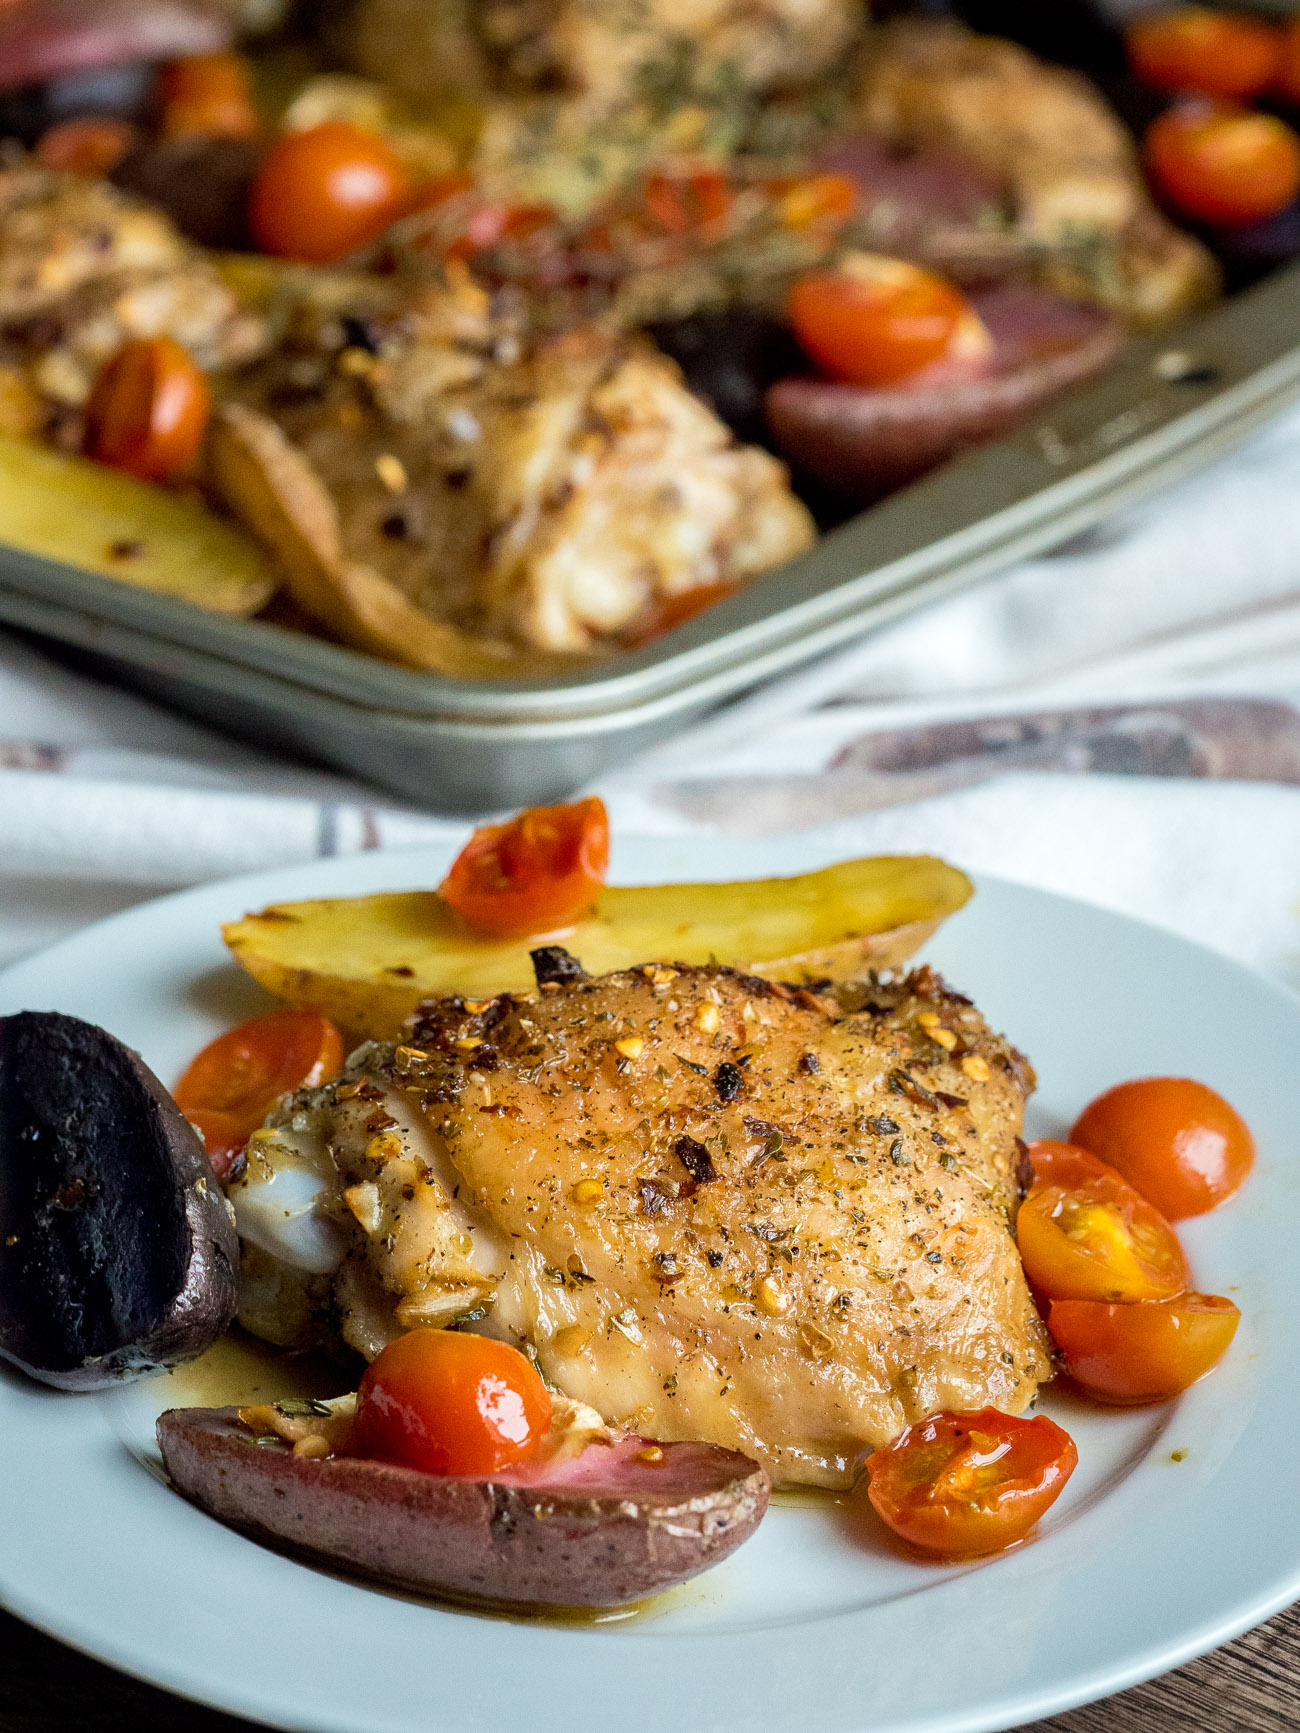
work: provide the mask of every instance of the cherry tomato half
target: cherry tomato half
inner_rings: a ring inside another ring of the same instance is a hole
[[[282,1009],[248,1022],[218,1038],[195,1057],[173,1093],[178,1106],[202,1131],[214,1169],[221,1179],[269,1109],[281,1096],[298,1089],[315,1087],[337,1076],[344,1058],[343,1039],[334,1024],[319,1011],[307,1007]]]
[[[1068,1374],[1085,1393],[1110,1405],[1129,1406],[1166,1401],[1197,1382],[1223,1357],[1235,1334],[1241,1316],[1238,1307],[1227,1298],[1188,1292],[1170,1301],[1127,1305],[1070,1300],[1053,1303],[1048,1316],[1049,1332],[1063,1353]]]
[[[1190,1275],[1177,1234],[1155,1208],[1115,1172],[1080,1150],[1074,1162],[1059,1153],[1050,1165],[1050,1177],[1036,1181],[1017,1215],[1016,1234],[1025,1274],[1048,1299],[1123,1301],[1165,1300],[1184,1291]]]
[[[250,196],[249,220],[256,243],[268,254],[322,265],[339,260],[376,240],[408,209],[412,191],[409,173],[401,157],[381,138],[345,122],[328,122],[310,129],[284,135],[268,150]]]
[[[1084,1110],[1071,1133],[1072,1141],[1096,1154],[1124,1177],[1171,1221],[1204,1214],[1233,1195],[1246,1180],[1254,1164],[1254,1142],[1247,1125],[1225,1099],[1206,1085],[1182,1078],[1149,1078],[1123,1083],[1099,1097]]]
[[[107,176],[124,160],[141,138],[139,130],[129,121],[107,117],[83,117],[64,122],[51,128],[42,135],[35,148],[35,154],[40,163],[47,168],[94,178]]]
[[[606,877],[609,855],[609,824],[604,802],[592,797],[576,804],[528,809],[511,822],[477,830],[452,866],[439,892],[471,925],[483,932],[501,937],[539,934],[571,923],[593,906]]]
[[[1277,214],[1300,193],[1300,137],[1276,116],[1202,102],[1191,102],[1174,106],[1158,117],[1147,131],[1144,147],[1145,164],[1154,184],[1180,211],[1208,223],[1229,226],[1247,224]]]
[[[731,212],[735,197],[726,176],[716,171],[699,171],[691,174],[678,175],[656,174],[649,177],[644,194],[645,209],[659,226],[669,233],[679,234],[719,226]]]
[[[1124,34],[1130,62],[1138,77],[1155,88],[1171,92],[1191,92],[1241,101],[1263,92],[1277,77],[1282,58],[1284,33],[1276,26],[1258,19],[1191,4],[1151,14],[1132,22]]]
[[[1292,103],[1300,103],[1300,19],[1293,19],[1284,29],[1280,61],[1276,82],[1277,92],[1285,99]]]
[[[101,371],[87,406],[84,449],[87,456],[148,481],[164,482],[183,472],[195,458],[205,438],[211,411],[211,391],[206,377],[185,349],[169,337],[130,341]]]
[[[986,331],[962,293],[941,278],[908,262],[862,253],[852,253],[836,269],[806,273],[793,284],[788,303],[789,318],[801,347],[833,379],[866,387],[890,386],[941,360],[983,360],[992,348]]]
[[[551,1398],[537,1371],[521,1353],[504,1343],[479,1336],[422,1328],[394,1340],[378,1356],[362,1377],[350,1449],[353,1455],[395,1462],[439,1475],[486,1476],[520,1461],[537,1450],[551,1423]]]
[[[232,53],[217,53],[181,59],[163,66],[159,81],[159,97],[162,105],[161,130],[165,136],[198,135],[255,138],[261,127],[254,101],[251,64],[244,56]]]
[[[1060,1494],[1077,1464],[1077,1451],[1067,1432],[1045,1417],[1015,1418],[990,1408],[974,1413],[940,1413],[907,1429],[895,1443],[867,1459],[868,1497],[888,1527],[914,1546],[949,1559],[985,1556],[1023,1540]]]

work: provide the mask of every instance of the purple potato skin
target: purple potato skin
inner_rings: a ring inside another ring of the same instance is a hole
[[[172,1409],[156,1426],[164,1463],[175,1487],[209,1514],[253,1538],[315,1561],[419,1594],[516,1606],[609,1608],[644,1599],[685,1581],[729,1556],[755,1530],[767,1507],[771,1486],[762,1468],[741,1454],[705,1443],[664,1443],[651,1461],[641,1459],[646,1440],[628,1439],[615,1448],[595,1444],[576,1462],[528,1484],[440,1476],[385,1462],[340,1456],[312,1461],[277,1443],[258,1446],[233,1409]]]
[[[69,1391],[97,1390],[155,1372],[201,1354],[227,1329],[235,1316],[238,1245],[232,1212],[211,1169],[201,1139],[139,1056],[100,1028],[60,1014],[26,1012],[0,1019],[0,1357],[38,1381]]]
[[[776,445],[797,469],[853,500],[868,501],[912,480],[964,450],[1013,430],[1068,390],[1100,374],[1117,356],[1125,339],[1121,323],[1098,309],[1065,301],[1043,290],[1003,287],[970,296],[995,342],[993,366],[985,376],[876,390],[803,374],[772,385],[766,399],[768,424]]]

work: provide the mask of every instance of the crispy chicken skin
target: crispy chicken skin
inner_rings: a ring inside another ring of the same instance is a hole
[[[590,327],[530,344],[492,315],[485,292],[462,279],[422,292],[371,330],[370,351],[346,340],[351,326],[331,316],[297,346],[290,344],[239,383],[232,396],[244,409],[276,424],[296,456],[302,487],[314,487],[335,515],[342,559],[371,573],[432,619],[538,651],[587,652],[616,636],[660,602],[701,586],[740,582],[808,548],[816,536],[813,520],[791,491],[785,467],[764,451],[739,445],[711,410],[688,392],[674,363],[640,343],[613,339]],[[411,638],[390,646],[395,659],[409,659],[417,648]],[[239,514],[245,501],[232,492],[226,502]],[[256,534],[264,525],[243,513]]]
[[[372,1355],[395,1330],[471,1314],[473,1325],[527,1346],[556,1386],[617,1422],[662,1439],[702,1437],[752,1454],[780,1481],[844,1487],[862,1450],[888,1442],[907,1424],[941,1408],[1024,1408],[1049,1370],[1044,1335],[1025,1284],[1010,1226],[1018,1196],[1017,1136],[1031,1072],[970,1005],[927,969],[830,1000],[724,970],[653,966],[593,980],[571,978],[524,998],[430,1003],[396,1050],[362,1049],[352,1081],[316,1097],[331,1124],[315,1134],[341,1171],[329,1204],[340,1237],[328,1273],[292,1274],[257,1221],[258,1177],[251,1171],[233,1195],[242,1230],[256,1237],[245,1265],[245,1323],[280,1340],[303,1339],[332,1308],[350,1344]],[[352,1116],[349,1136],[330,1116]]]
[[[757,92],[801,87],[830,70],[848,49],[863,20],[862,0],[479,0],[362,0],[352,24],[351,44],[354,61],[366,75],[417,95],[438,86],[560,89],[610,105],[636,95],[648,80],[676,72],[689,56],[692,80],[701,88],[722,84]]]
[[[129,339],[169,335],[186,346],[205,369],[215,370],[249,361],[267,340],[263,321],[242,305],[201,252],[185,241],[161,213],[102,182],[20,163],[0,170],[0,344],[9,360],[25,367],[36,391],[54,403],[75,407],[85,403],[99,368]]]
[[[1139,325],[1159,323],[1214,295],[1218,278],[1211,258],[1198,243],[1171,227],[1154,207],[1145,186],[1131,136],[1098,91],[1082,75],[1044,63],[1015,43],[974,33],[949,20],[900,20],[874,32],[863,53],[856,108],[865,127],[899,143],[953,147],[1000,178],[1012,194],[1017,230],[1027,239],[1052,247],[1118,242],[1118,253],[1103,289],[1108,303]],[[1063,268],[1058,285],[1065,293],[1097,293],[1099,285],[1075,268]]]

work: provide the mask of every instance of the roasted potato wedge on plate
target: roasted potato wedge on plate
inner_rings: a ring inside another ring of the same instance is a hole
[[[241,529],[220,519],[200,503],[101,465],[14,438],[0,436],[0,544],[174,597],[223,614],[246,617],[259,611],[275,592],[279,582],[261,551]]]
[[[483,997],[533,988],[530,949],[544,943],[562,943],[593,975],[656,960],[702,964],[714,957],[775,979],[851,978],[871,968],[894,967],[912,955],[946,917],[962,908],[973,890],[963,873],[932,857],[876,857],[851,861],[799,877],[745,882],[606,888],[592,914],[568,929],[523,940],[498,940],[477,935],[434,890],[277,905],[224,927],[225,941],[239,963],[276,996],[291,1003],[317,1005],[353,1039],[391,1039],[423,998],[454,993]]]

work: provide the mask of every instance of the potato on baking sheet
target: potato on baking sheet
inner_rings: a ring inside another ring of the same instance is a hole
[[[909,958],[945,918],[962,907],[973,892],[966,875],[935,857],[860,858],[795,878],[709,884],[606,888],[591,916],[560,932],[502,941],[477,935],[434,890],[277,905],[224,927],[225,941],[238,962],[276,997],[320,1008],[354,1039],[391,1039],[423,998],[454,993],[483,997],[534,987],[530,949],[544,942],[562,943],[593,975],[656,960],[701,964],[715,958],[775,979],[852,978],[872,968],[894,967]]]
[[[174,597],[223,614],[247,617],[261,610],[275,592],[279,582],[259,548],[241,529],[218,518],[201,504],[99,464],[0,435],[0,544]]]

